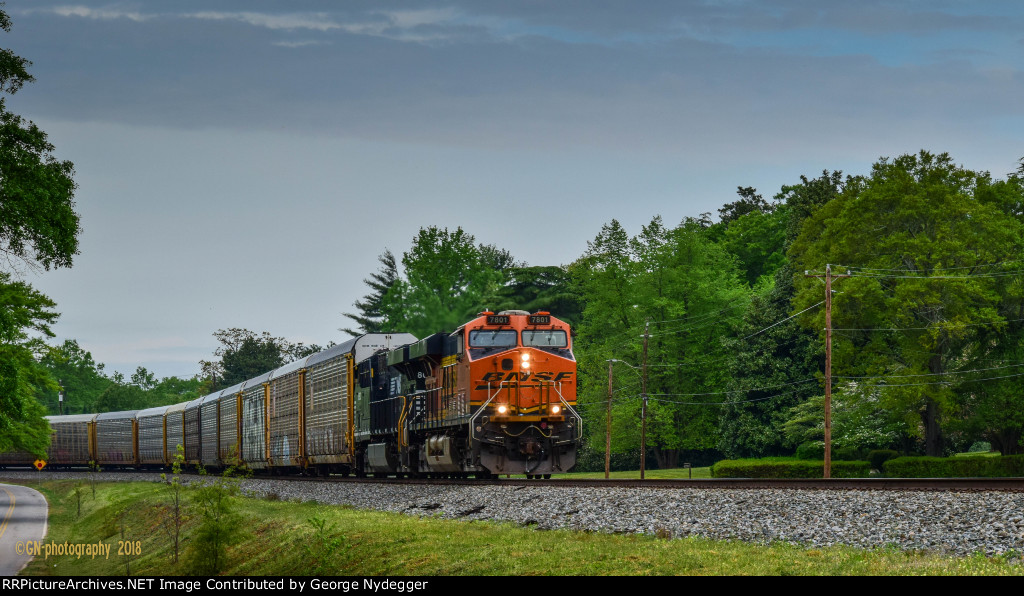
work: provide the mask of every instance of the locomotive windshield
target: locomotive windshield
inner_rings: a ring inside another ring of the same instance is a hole
[[[469,341],[470,347],[488,348],[493,347],[515,347],[517,344],[517,334],[515,330],[472,330],[469,335]]]
[[[534,347],[568,347],[566,331],[560,330],[523,330],[522,335],[523,345]]]

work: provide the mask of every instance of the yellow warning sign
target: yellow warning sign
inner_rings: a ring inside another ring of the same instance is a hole
[[[47,464],[46,460],[38,459],[34,462],[34,465],[37,469],[41,471]]]

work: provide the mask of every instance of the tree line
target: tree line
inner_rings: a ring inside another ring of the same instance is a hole
[[[890,448],[910,453],[948,454],[984,441],[1005,455],[1022,452],[1024,398],[1019,389],[1024,371],[1024,188],[1024,164],[1003,179],[957,165],[949,154],[924,152],[879,159],[865,175],[828,171],[783,187],[768,201],[752,187],[737,187],[738,198],[719,208],[717,222],[707,212],[670,227],[657,215],[632,236],[616,219],[604,224],[579,258],[564,266],[531,267],[494,245],[479,244],[463,229],[422,228],[400,260],[388,249],[379,257],[380,269],[364,281],[371,291],[346,315],[359,325],[348,332],[408,331],[419,336],[453,328],[485,308],[547,309],[573,324],[580,375],[580,407],[585,417],[589,443],[604,448],[609,360],[616,383],[612,398],[612,447],[617,454],[638,451],[643,410],[650,456],[661,466],[676,466],[681,455],[698,459],[786,455],[823,439],[824,287],[816,276],[827,266],[845,277],[833,287],[834,449],[851,451]]]

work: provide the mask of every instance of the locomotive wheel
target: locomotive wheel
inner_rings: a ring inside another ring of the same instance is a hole
[[[551,474],[544,474],[543,477],[545,479],[549,479],[551,478]]]

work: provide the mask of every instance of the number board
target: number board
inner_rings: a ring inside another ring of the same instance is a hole
[[[548,325],[551,321],[551,317],[548,315],[530,315],[528,320],[530,325]]]
[[[510,315],[489,315],[487,318],[487,325],[510,325]]]

